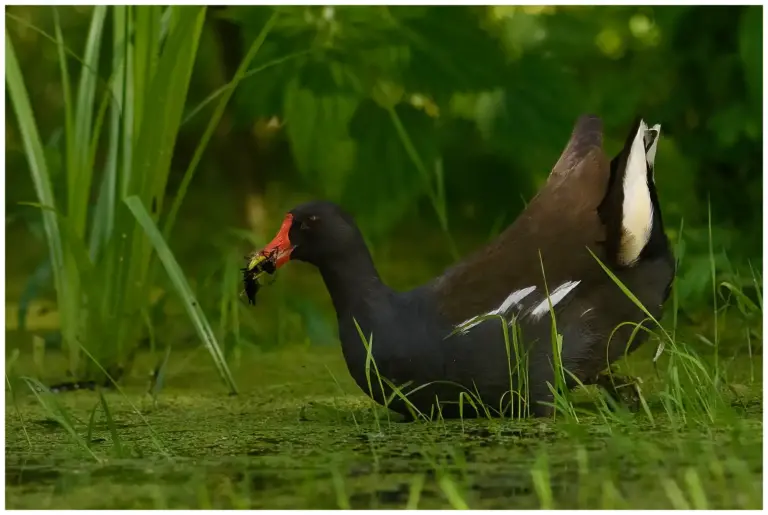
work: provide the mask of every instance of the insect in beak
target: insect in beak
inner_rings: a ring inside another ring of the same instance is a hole
[[[241,270],[243,274],[244,290],[250,304],[255,304],[255,296],[262,285],[258,280],[265,274],[272,275],[279,268],[290,260],[290,256],[294,246],[290,243],[289,232],[293,223],[293,214],[287,214],[276,236],[265,248],[247,257],[248,265]]]
[[[252,256],[247,256],[249,263],[246,268],[241,269],[243,274],[244,292],[250,305],[255,305],[255,298],[262,285],[260,279],[266,274],[273,275],[277,269],[277,261],[279,253],[279,249],[275,247],[272,251],[268,252],[261,251]]]

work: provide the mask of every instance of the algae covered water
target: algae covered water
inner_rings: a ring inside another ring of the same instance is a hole
[[[760,508],[762,504],[762,435],[761,376],[731,374],[723,395],[728,401],[727,412],[706,420],[696,416],[671,418],[658,398],[658,379],[650,369],[643,374],[649,413],[618,413],[610,418],[599,410],[589,410],[595,391],[577,393],[585,409],[576,417],[537,420],[464,420],[402,423],[397,416],[377,407],[352,383],[337,348],[292,349],[279,352],[244,352],[233,368],[242,394],[230,397],[202,351],[172,357],[164,386],[155,399],[148,393],[145,360],[139,359],[121,394],[112,390],[103,392],[110,416],[105,417],[98,392],[81,391],[55,395],[56,402],[70,418],[75,436],[52,417],[22,380],[23,359],[15,376],[9,376],[13,396],[6,391],[6,508],[432,508]],[[749,367],[734,360],[731,370],[744,372]]]

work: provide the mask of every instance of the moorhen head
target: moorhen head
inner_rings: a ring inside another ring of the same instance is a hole
[[[275,268],[279,269],[289,261],[302,261],[317,267],[325,281],[337,311],[358,299],[357,293],[381,284],[372,259],[361,232],[351,216],[336,204],[325,201],[313,201],[295,207],[287,213],[280,229],[275,237],[259,254],[264,255],[276,255]]]
[[[275,269],[291,260],[307,262],[319,269],[336,310],[342,352],[354,381],[373,399],[404,415],[441,415],[445,418],[507,414],[522,409],[537,416],[550,414],[553,395],[549,385],[555,385],[552,323],[562,337],[561,361],[567,388],[579,384],[598,384],[600,375],[612,362],[636,349],[648,336],[623,323],[648,324],[645,313],[628,298],[594,258],[598,257],[657,319],[667,297],[674,272],[674,263],[664,230],[654,182],[654,165],[660,126],[649,127],[637,119],[620,153],[609,162],[602,149],[602,122],[595,116],[583,116],[577,121],[570,140],[543,187],[514,222],[498,238],[427,283],[407,292],[394,292],[381,281],[361,233],[351,216],[333,203],[321,201],[303,204],[289,211],[273,241],[250,259],[253,266],[269,257]]]
[[[277,264],[278,269],[289,260],[304,261],[320,268],[338,261],[345,261],[358,253],[368,254],[362,235],[352,217],[336,204],[326,201],[313,201],[298,206],[288,212],[278,233],[262,252],[270,253],[277,249],[278,253]]]

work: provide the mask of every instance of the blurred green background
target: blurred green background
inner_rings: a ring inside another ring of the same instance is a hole
[[[256,71],[241,81],[215,130],[183,205],[169,243],[232,362],[245,344],[266,348],[290,344],[333,344],[336,340],[332,306],[318,274],[303,264],[285,267],[252,308],[241,299],[234,311],[221,307],[240,292],[238,271],[247,252],[271,239],[287,209],[304,200],[323,197],[340,203],[357,218],[384,279],[395,288],[413,288],[492,237],[514,220],[551,171],[580,113],[593,113],[603,117],[608,155],[618,151],[635,115],[663,126],[655,170],[668,233],[682,258],[677,285],[681,321],[697,330],[714,323],[708,216],[711,205],[711,248],[717,267],[717,283],[727,282],[755,297],[750,269],[762,271],[762,7],[717,6],[526,7],[278,7],[279,17],[249,68]],[[15,114],[6,110],[6,332],[23,349],[36,334],[57,345],[56,305],[39,209],[19,203],[37,201]],[[174,194],[217,102],[201,103],[229,82],[274,9],[269,7],[209,7],[206,12],[166,192]],[[53,7],[6,7],[7,34],[13,42],[41,136],[56,196],[65,197],[66,181],[63,134],[64,104]],[[153,287],[144,344],[151,348],[200,344],[163,272]],[[59,7],[58,12],[72,80],[79,78],[92,7]],[[99,57],[97,91],[105,90],[113,55],[105,42]],[[94,202],[106,156],[100,145],[95,161]],[[113,27],[108,13],[103,35],[109,43]],[[758,314],[749,329],[761,333]]]

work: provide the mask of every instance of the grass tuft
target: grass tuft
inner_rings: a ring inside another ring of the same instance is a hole
[[[176,260],[165,241],[138,197],[133,196],[126,199],[126,203],[140,225],[145,230],[181,299],[182,303],[200,338],[210,353],[219,373],[233,394],[237,394],[237,388],[218,341]]]
[[[99,390],[99,394],[100,404],[112,439],[114,455],[118,458],[123,458],[125,455],[121,439],[107,402],[101,390]]]
[[[18,415],[22,430],[25,438],[30,450],[32,449],[32,445],[27,429],[24,417],[21,411],[20,411],[14,391],[7,373],[6,374],[6,384],[8,388],[8,392],[10,396],[11,401],[14,405],[14,409]]]
[[[109,370],[129,370],[144,331],[154,334],[149,313],[158,257],[178,290],[183,292],[182,301],[230,391],[237,391],[222,353],[171,254],[166,244],[189,184],[212,135],[234,90],[242,79],[259,71],[247,69],[275,23],[276,13],[262,29],[232,80],[217,97],[216,109],[205,130],[166,218],[160,221],[174,151],[207,8],[198,6],[97,6],[93,8],[82,58],[68,48],[57,12],[54,8],[54,36],[32,27],[56,46],[63,93],[64,121],[64,192],[60,199],[55,196],[47,160],[11,37],[6,31],[6,79],[11,103],[15,112],[43,220],[60,317],[61,331],[71,371],[83,380],[102,373],[92,360],[81,360],[83,347]],[[107,81],[100,78],[100,55],[110,49],[112,57]],[[69,61],[73,55],[80,66],[79,81],[72,85]],[[163,239],[158,231],[152,231],[161,222]],[[162,247],[163,255],[153,253]],[[96,160],[103,155],[103,165]]]
[[[64,429],[75,443],[91,458],[98,463],[103,462],[90,448],[89,443],[78,432],[75,426],[75,422],[64,407],[59,403],[54,394],[37,379],[29,377],[21,377],[37,399],[49,418],[55,421]]]

